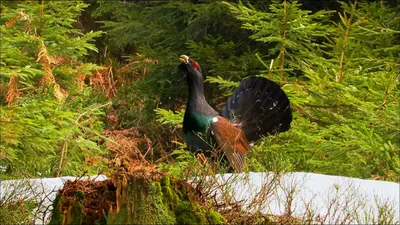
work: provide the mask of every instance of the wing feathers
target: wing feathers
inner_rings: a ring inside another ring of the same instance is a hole
[[[250,146],[248,141],[241,129],[237,128],[236,126],[223,117],[218,116],[213,119],[211,126],[211,131],[215,139],[219,149],[223,151],[232,166],[235,170],[235,171],[239,172],[243,171],[244,163],[244,155],[250,151]]]

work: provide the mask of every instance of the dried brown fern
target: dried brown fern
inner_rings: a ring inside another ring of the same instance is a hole
[[[53,95],[59,102],[63,102],[68,96],[69,92],[66,90],[60,87],[60,85],[56,82],[55,77],[53,73],[51,68],[51,64],[57,64],[62,63],[65,59],[65,57],[59,57],[54,58],[49,55],[46,47],[42,39],[38,38],[39,39],[41,44],[38,55],[37,60],[37,62],[39,62],[43,63],[42,70],[43,68],[44,74],[40,81],[40,86],[44,87],[44,92],[47,93],[47,89],[45,85],[52,84],[54,89],[53,94]]]
[[[8,83],[8,90],[6,94],[6,101],[9,105],[13,102],[15,98],[19,97],[21,93],[19,92],[18,87],[18,80],[16,76],[12,76],[14,77],[11,77]]]

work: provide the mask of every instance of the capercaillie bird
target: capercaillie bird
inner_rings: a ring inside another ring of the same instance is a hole
[[[272,81],[262,77],[250,77],[242,81],[227,100],[226,104],[219,113],[212,108],[205,99],[203,86],[204,82],[200,66],[197,62],[192,60],[187,55],[183,55],[179,57],[182,62],[178,68],[186,77],[188,88],[188,99],[183,122],[183,137],[190,150],[196,153],[203,153],[209,157],[212,150],[217,149],[229,162],[236,172],[243,172],[244,162],[244,157],[250,150],[250,143],[262,137],[286,131],[290,128],[290,124],[292,120],[292,116],[289,99],[280,86]]]

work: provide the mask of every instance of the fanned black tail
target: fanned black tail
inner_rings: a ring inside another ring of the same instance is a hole
[[[239,87],[236,88],[233,93],[228,99],[226,105],[222,108],[221,115],[239,126],[243,131],[249,142],[254,141],[264,136],[272,135],[277,133],[286,131],[290,128],[290,124],[292,120],[292,115],[290,107],[289,99],[279,85],[265,78],[259,77],[250,77],[240,83]]]

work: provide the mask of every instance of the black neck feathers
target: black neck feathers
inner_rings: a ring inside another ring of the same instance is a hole
[[[204,82],[202,76],[197,70],[194,74],[188,75],[186,76],[188,87],[188,105],[199,104],[203,104],[206,102],[204,94]]]
[[[183,64],[179,67],[182,68],[186,74],[186,78],[188,86],[188,95],[187,110],[191,113],[198,113],[202,115],[209,116],[215,116],[219,114],[207,103],[205,98],[204,91],[204,82],[203,77],[199,69],[193,68],[193,64]]]

